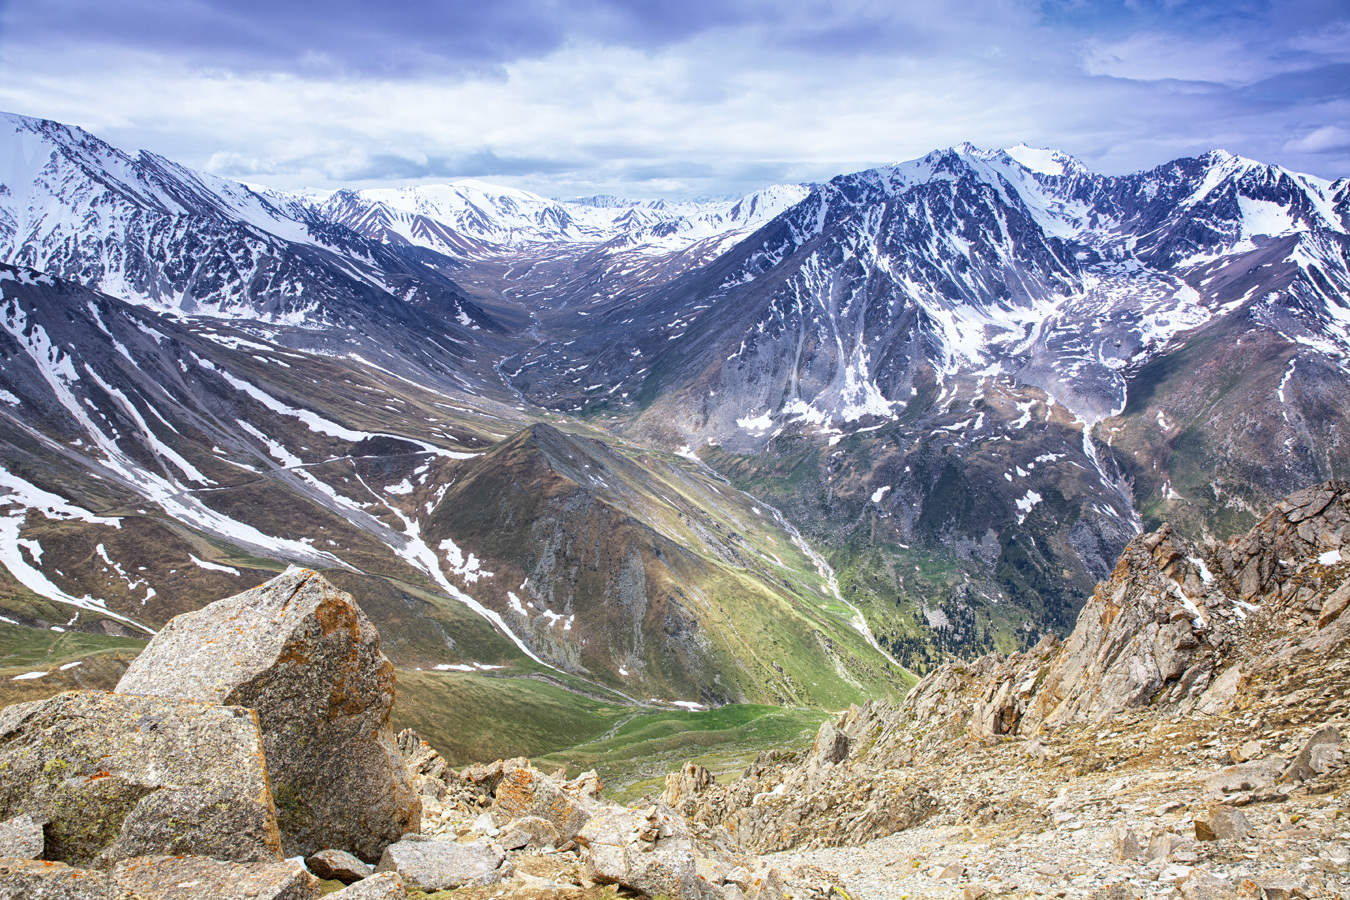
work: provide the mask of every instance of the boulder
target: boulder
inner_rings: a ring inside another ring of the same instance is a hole
[[[685,821],[668,810],[652,806],[641,812],[618,807],[605,807],[595,813],[577,835],[589,876],[600,884],[616,884],[654,896],[678,897],[684,900],[701,900],[715,898],[719,893],[715,887],[699,876],[695,846]]]
[[[111,896],[111,880],[106,873],[75,868],[63,863],[33,860],[0,859],[0,900],[108,900]]]
[[[1213,805],[1203,814],[1194,820],[1194,825],[1196,838],[1202,841],[1225,840],[1239,840],[1245,838],[1250,830],[1250,825],[1244,814],[1238,809],[1224,805]]]
[[[120,897],[130,897],[136,900],[187,900],[192,897],[214,900],[316,900],[320,895],[319,882],[296,861],[288,861],[242,864],[191,856],[185,857],[142,857],[122,861],[113,869],[112,876]]]
[[[1298,782],[1305,781],[1326,773],[1342,764],[1343,754],[1341,733],[1337,727],[1328,725],[1319,729],[1310,736],[1287,769],[1280,775],[1280,780],[1287,782]]]
[[[1231,794],[1262,790],[1272,787],[1287,764],[1287,760],[1277,757],[1272,757],[1227,767],[1205,781],[1206,794],[1212,799],[1220,800]]]
[[[564,842],[553,824],[545,819],[533,816],[527,816],[512,821],[503,827],[498,841],[505,850],[537,850],[555,847]]]
[[[173,618],[131,665],[117,687],[119,693],[183,697],[256,709],[261,726],[283,845],[288,855],[305,855],[327,848],[341,848],[370,861],[378,858],[386,844],[420,828],[421,803],[388,722],[395,691],[393,666],[380,650],[378,632],[351,598],[312,571],[293,567],[262,586]]]
[[[530,766],[526,765],[506,769],[495,788],[492,812],[495,821],[502,823],[521,817],[535,817],[545,819],[556,828],[560,842],[572,841],[590,816],[577,800],[563,789],[561,784]]]
[[[371,874],[371,866],[345,851],[330,849],[326,849],[311,855],[305,859],[305,864],[309,871],[320,879],[341,881],[345,884],[350,884],[365,878]]]
[[[24,814],[0,823],[0,858],[23,859],[31,859],[35,860],[43,858],[45,842],[42,826],[29,815]]]
[[[397,872],[409,887],[428,892],[454,889],[467,886],[483,886],[497,883],[510,874],[511,868],[502,849],[485,841],[458,843],[443,841],[400,841],[387,845],[375,872]]]
[[[378,873],[326,896],[324,900],[407,900],[407,889],[401,876],[394,872]]]
[[[14,705],[0,711],[0,817],[27,814],[45,823],[45,858],[80,865],[107,866],[121,858],[156,854],[199,854],[238,862],[281,859],[281,846],[256,715],[251,710],[176,699],[131,696],[102,692],[67,692],[46,700]]]
[[[1117,825],[1113,831],[1113,860],[1117,862],[1126,862],[1139,860],[1144,858],[1145,852],[1143,846],[1132,828],[1122,825]]]

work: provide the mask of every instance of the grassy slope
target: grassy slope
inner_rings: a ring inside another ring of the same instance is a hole
[[[664,776],[692,758],[720,775],[741,770],[763,750],[807,744],[827,714],[817,710],[741,704],[705,711],[677,711],[636,707],[574,692],[557,683],[529,677],[401,670],[393,718],[395,729],[413,727],[454,765],[521,755],[532,757],[541,768],[565,767],[572,773],[595,767],[607,784],[607,795],[624,801],[660,789]]]

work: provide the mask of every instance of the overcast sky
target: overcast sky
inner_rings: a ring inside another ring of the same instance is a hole
[[[817,180],[968,140],[984,147],[1021,142],[1066,149],[1100,171],[1124,172],[1215,147],[1329,177],[1350,176],[1350,0],[1183,2],[1179,0],[990,0],[898,2],[795,2],[791,0],[495,0],[491,2],[223,0],[0,0],[0,109],[76,123],[125,148],[148,148],[215,174],[282,187],[376,186],[479,177],[563,197],[607,191],[632,196],[722,196],[774,182]]]

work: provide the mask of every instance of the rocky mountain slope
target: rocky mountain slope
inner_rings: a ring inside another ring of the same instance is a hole
[[[812,557],[773,512],[674,455],[616,449],[528,422],[519,409],[423,371],[425,387],[356,351],[342,357],[292,347],[269,326],[170,315],[23,269],[0,269],[0,350],[7,360],[0,377],[5,584],[2,616],[8,624],[132,635],[153,633],[168,618],[291,562],[321,567],[345,587],[360,588],[400,663],[447,669],[480,666],[554,670],[604,682],[625,696],[697,705],[744,700],[841,704],[890,688],[900,672],[868,643],[855,611],[834,596]],[[745,634],[731,623],[761,617],[768,627]],[[625,606],[607,602],[621,584]],[[404,371],[419,370],[415,354],[407,355]]]
[[[942,666],[899,703],[870,702],[822,725],[810,748],[765,754],[739,779],[721,783],[692,763],[666,779],[664,795],[623,807],[605,799],[595,772],[548,775],[518,758],[454,769],[417,734],[389,732],[390,664],[355,601],[310,571],[294,569],[253,590],[173,620],[135,663],[115,692],[76,691],[6,708],[0,718],[0,824],[0,893],[92,900],[183,897],[182,887],[250,900],[311,900],[325,891],[342,900],[404,900],[443,891],[474,900],[498,896],[582,900],[625,895],[703,900],[816,900],[895,897],[1304,898],[1350,895],[1350,841],[1342,804],[1350,779],[1350,708],[1344,687],[1350,663],[1350,483],[1331,482],[1294,494],[1238,539],[1201,547],[1164,528],[1134,539],[1065,642],[1048,637],[1028,652]],[[301,760],[330,759],[325,778]]]
[[[1061,890],[1084,896],[1239,896],[1302,896],[1342,896],[1348,888],[1342,798],[1347,785],[1345,730],[1350,724],[1344,681],[1350,669],[1350,556],[1350,484],[1335,481],[1294,494],[1247,533],[1224,544],[1198,547],[1164,528],[1135,539],[1063,643],[1048,638],[1026,652],[939,667],[900,703],[868,703],[823,726],[808,752],[762,759],[739,780],[720,785],[696,766],[668,778],[665,800],[697,823],[725,827],[743,849],[795,851],[777,861],[826,863],[851,873],[849,884],[869,896],[1034,895]],[[819,846],[860,849],[804,852]]]
[[[1143,522],[1173,521],[1188,533],[1226,538],[1290,488],[1346,473],[1346,420],[1336,398],[1346,390],[1350,279],[1344,181],[1330,182],[1216,152],[1127,176],[1098,176],[1064,155],[979,150],[966,144],[904,164],[836,178],[713,262],[591,304],[571,330],[507,361],[502,370],[534,401],[615,422],[643,439],[690,447],[716,468],[779,507],[831,551],[832,561],[892,648],[912,664],[926,666],[932,644],[964,650],[1009,643],[1024,625],[1067,629],[1087,594]]]

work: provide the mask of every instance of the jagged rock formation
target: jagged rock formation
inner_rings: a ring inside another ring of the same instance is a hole
[[[1024,653],[945,665],[927,676],[902,703],[868,703],[823,726],[811,751],[789,759],[762,758],[739,780],[720,785],[693,767],[668,778],[664,799],[697,823],[725,827],[748,851],[855,844],[928,822],[1044,817],[1019,790],[991,801],[992,785],[1018,765],[1008,754],[1042,765],[1058,754],[1050,746],[1088,734],[1121,739],[1122,729],[1200,720],[1222,726],[1243,710],[1265,709],[1265,720],[1307,721],[1350,714],[1344,690],[1335,686],[1350,673],[1350,617],[1342,613],[1350,579],[1350,483],[1331,482],[1291,495],[1242,538],[1202,549],[1164,528],[1136,539],[1081,613],[1076,629],[1063,643],[1047,639]],[[1322,777],[1340,766],[1340,731],[1326,727],[1307,740],[1295,766],[1285,759],[1222,773],[1206,791],[1257,797],[1289,768],[1291,785]],[[999,755],[998,769],[978,770],[986,792],[953,782],[957,772],[969,773],[981,754]]]
[[[140,855],[197,853],[236,862],[281,859],[281,846],[256,715],[251,710],[179,699],[131,696],[99,692],[69,692],[47,700],[15,705],[0,711],[0,819],[26,814],[44,823],[43,859],[85,866],[109,867],[119,860]]]
[[[118,686],[119,693],[187,697],[257,709],[286,853],[306,855],[327,848],[344,849],[371,861],[402,834],[419,831],[421,808],[388,721],[394,698],[394,668],[380,651],[378,633],[352,599],[312,571],[293,568],[262,586],[173,619],[134,661]]]

